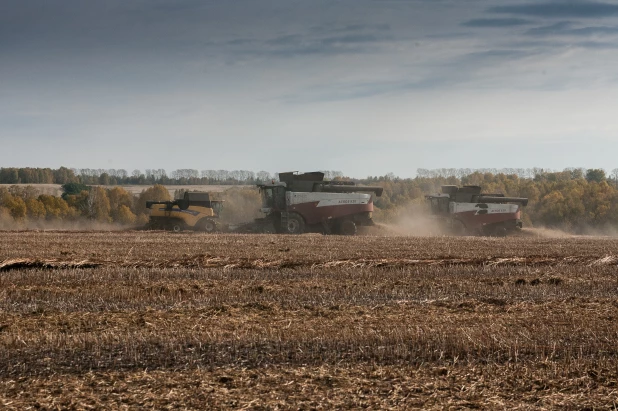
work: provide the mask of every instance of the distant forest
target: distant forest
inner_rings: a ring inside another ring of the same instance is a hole
[[[0,184],[57,184],[76,183],[90,185],[152,185],[156,184],[167,185],[243,185],[269,181],[276,177],[265,171],[256,172],[244,170],[207,170],[181,169],[173,171],[168,175],[165,169],[146,169],[144,173],[140,170],[134,170],[130,173],[123,169],[79,169],[60,167],[59,169],[41,168],[0,168]],[[329,178],[341,177],[343,174],[335,172],[327,172]]]
[[[530,200],[522,218],[527,226],[556,228],[575,233],[618,233],[618,169],[614,169],[609,176],[603,169],[570,168],[560,171],[534,168],[526,169],[418,169],[416,178],[400,178],[391,173],[381,176],[372,176],[361,179],[352,179],[337,171],[325,171],[326,179],[348,180],[367,185],[384,186],[384,194],[375,200],[375,219],[382,222],[396,222],[414,215],[422,209],[425,195],[438,192],[443,184],[482,186],[484,192],[502,193],[508,196],[526,197]],[[130,175],[123,170],[71,169],[63,167],[55,170],[46,168],[0,168],[0,184],[62,184],[64,193],[61,198],[38,193],[35,188],[22,186],[0,187],[0,228],[10,226],[10,221],[40,222],[88,219],[106,223],[141,224],[147,220],[146,199],[168,199],[167,191],[161,185],[252,185],[279,177],[266,172],[211,170],[175,170],[168,176],[165,170],[136,170]],[[234,204],[247,204],[250,209],[259,208],[259,195],[255,189],[239,189],[235,191],[236,201],[228,201],[231,216]],[[145,185],[140,196],[133,196],[119,185]]]
[[[152,185],[156,184],[167,185],[251,185],[278,179],[278,175],[265,171],[254,172],[247,170],[210,170],[180,169],[172,171],[169,175],[164,169],[133,170],[130,174],[125,169],[81,169],[61,167],[57,169],[43,168],[0,168],[0,184],[59,184],[76,183],[88,185]],[[415,179],[397,177],[392,172],[381,176],[371,176],[359,179],[346,177],[341,171],[323,170],[326,180],[352,180],[360,183],[384,181],[408,181],[422,179],[455,179],[462,182],[474,175],[498,175],[515,176],[521,179],[528,179],[536,181],[559,179],[611,180],[615,183],[618,179],[618,168],[613,170],[609,176],[601,169],[568,168],[562,171],[558,171],[540,168],[505,168],[501,169],[489,168],[476,169],[464,168],[451,168],[427,169],[419,168]]]

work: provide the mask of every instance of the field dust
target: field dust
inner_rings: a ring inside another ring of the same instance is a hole
[[[244,187],[234,187],[222,192],[221,197],[224,201],[224,206],[220,216],[222,222],[229,224],[251,223],[254,219],[264,217],[264,214],[260,212],[261,206],[261,199],[259,191],[255,188]]]
[[[449,234],[446,229],[429,211],[423,204],[412,203],[398,209],[387,217],[388,222],[378,222],[372,227],[364,227],[359,232],[363,234],[394,236],[440,236]]]
[[[137,228],[135,225],[127,225],[111,223],[104,223],[93,220],[82,218],[75,220],[16,220],[9,216],[4,217],[0,214],[0,230],[24,231],[22,230],[41,231],[120,231]]]
[[[615,338],[618,334],[617,239],[588,237],[547,238],[427,237],[394,236],[252,235],[124,231],[116,232],[22,231],[4,233],[0,248],[0,409],[171,408],[196,409],[467,409],[471,408],[558,409],[615,409],[618,366]]]
[[[375,226],[364,230],[363,232],[368,234],[394,236],[439,236],[448,235],[447,230],[441,228],[441,226],[438,221],[430,216],[424,216],[420,215],[415,217],[410,216],[398,218],[396,222],[390,223],[376,223]]]
[[[538,228],[523,228],[517,235],[524,237],[550,238],[560,239],[561,238],[569,238],[574,237],[574,235],[564,231],[558,229],[544,228],[540,227]]]

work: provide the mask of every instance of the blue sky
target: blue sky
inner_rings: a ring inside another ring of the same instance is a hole
[[[79,0],[3,0],[0,5],[0,166],[148,169],[152,168],[237,169],[280,171],[340,170],[353,177],[393,173],[406,178],[414,175],[417,168],[585,167],[618,168],[618,123],[615,106],[618,99],[618,4],[598,1],[438,0],[289,0],[281,1],[113,0],[86,2]]]

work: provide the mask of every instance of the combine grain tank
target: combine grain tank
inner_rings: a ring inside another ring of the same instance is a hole
[[[506,235],[522,228],[521,215],[521,207],[527,205],[529,199],[516,197],[506,197],[502,194],[483,194],[480,186],[457,186],[447,185],[442,187],[442,193],[425,196],[430,203],[432,213],[440,219],[442,224],[456,234]]]
[[[324,181],[324,172],[315,172],[299,174],[291,172],[279,173],[280,181],[259,185],[263,202],[261,211],[266,214],[265,218],[256,220],[256,224],[261,228],[257,231],[271,231],[279,233],[298,234],[306,232],[318,232],[351,235],[356,234],[358,226],[366,226],[373,225],[372,215],[373,209],[373,195],[381,196],[383,189],[378,187],[359,186],[352,182],[336,181]]]

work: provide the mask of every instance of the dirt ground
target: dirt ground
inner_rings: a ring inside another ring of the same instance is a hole
[[[85,409],[89,408],[224,409],[615,409],[618,405],[618,239],[585,237],[555,238],[531,236],[518,238],[367,236],[349,237],[314,235],[290,236],[152,232],[138,231],[111,232],[5,231],[0,246],[0,409]]]

